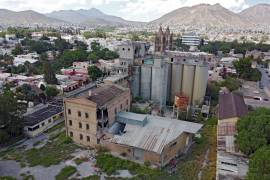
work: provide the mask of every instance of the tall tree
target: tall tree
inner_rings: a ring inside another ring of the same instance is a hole
[[[88,72],[90,79],[93,79],[91,80],[95,81],[100,77],[102,77],[103,73],[98,67],[94,66],[90,66],[89,68],[88,66]]]
[[[23,49],[21,45],[22,44],[16,44],[14,49],[13,49],[11,53],[16,56],[17,55],[23,54]]]
[[[49,63],[47,54],[43,53],[45,54],[42,54],[40,58],[43,63],[44,79],[46,83],[51,84],[57,84],[57,79],[54,71],[53,68],[52,68],[50,63]]]
[[[45,90],[46,95],[48,99],[50,99],[56,96],[58,96],[56,95],[60,92],[55,88],[57,87],[51,86],[47,86]]]
[[[259,108],[254,111],[250,113],[237,121],[237,129],[238,133],[236,137],[236,143],[237,143],[240,150],[247,155],[250,155],[260,148],[270,143],[270,109],[263,108]]]
[[[5,89],[3,94],[0,95],[0,140],[0,144],[3,144],[5,140],[7,140],[12,137],[14,137],[21,134],[22,132],[22,121],[21,117],[22,113],[22,110],[17,102],[17,100],[14,96],[14,93],[8,89]]]
[[[250,180],[269,180],[270,178],[270,146],[266,146],[259,149],[251,156],[249,164],[249,167],[247,179]]]

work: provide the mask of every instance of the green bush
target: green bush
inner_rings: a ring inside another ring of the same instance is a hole
[[[60,172],[55,178],[57,179],[55,180],[66,180],[77,171],[75,167],[71,166],[67,166],[63,168]]]
[[[263,108],[259,108],[254,111],[243,117],[237,122],[237,129],[238,133],[236,137],[236,142],[240,150],[247,155],[250,155],[254,153],[258,149],[264,146],[269,145],[270,133],[270,109]]]
[[[111,154],[103,153],[99,153],[96,158],[97,159],[96,166],[109,175],[113,174],[117,172],[117,170],[129,170],[129,172],[135,175],[139,175],[139,174],[144,177],[149,177],[152,179],[154,179],[164,175],[162,171],[156,169],[152,169],[144,165],[144,166],[128,160],[124,160],[113,156]]]
[[[249,169],[247,179],[250,180],[258,180],[256,179],[265,180],[269,180],[270,178],[270,146],[266,146],[259,149],[251,156],[249,165]]]
[[[53,138],[55,139],[50,139],[50,141],[43,147],[39,149],[35,149],[35,148],[28,150],[24,153],[26,159],[29,164],[30,167],[41,165],[46,167],[60,163],[63,160],[70,158],[70,154],[78,147],[74,144],[70,142],[72,142],[70,138],[65,135],[65,133],[62,133],[56,137]]]
[[[0,176],[0,180],[16,180],[16,178],[9,176]]]

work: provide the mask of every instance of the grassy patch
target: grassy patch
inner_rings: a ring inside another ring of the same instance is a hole
[[[22,180],[35,180],[34,176],[33,175],[21,174],[22,178]]]
[[[86,158],[77,158],[73,161],[77,164],[75,165],[79,165],[84,162],[88,161],[88,159]]]
[[[73,144],[71,139],[65,135],[65,132],[64,132],[56,134],[53,138],[50,138],[50,139],[44,147],[38,149],[34,148],[33,149],[25,150],[25,148],[21,148],[17,149],[12,148],[2,152],[0,152],[0,156],[2,159],[9,160],[14,160],[20,163],[21,167],[24,167],[26,164],[31,167],[35,166],[40,165],[47,167],[53,165],[59,164],[62,161],[71,158],[70,154],[74,152],[78,147],[77,145]]]
[[[0,180],[16,180],[16,178],[9,176],[0,176]]]
[[[22,162],[23,160],[23,156],[21,152],[19,151],[21,150],[12,149],[8,149],[10,150],[4,151],[2,152],[1,155],[3,159],[8,160],[14,160],[18,162]]]
[[[82,178],[82,180],[100,180],[100,176],[96,175],[92,175],[87,177]],[[107,180],[107,179],[106,178],[106,180]]]
[[[46,132],[49,133],[53,132],[59,129],[61,129],[65,126],[65,122],[64,121],[60,123],[47,130]]]
[[[217,121],[216,118],[210,118],[206,123],[202,129],[201,134],[202,134],[202,138],[196,140],[195,142],[196,142],[191,148],[191,153],[187,155],[184,159],[179,162],[177,174],[176,176],[180,177],[185,180],[194,180],[198,179],[198,174],[202,169],[202,179],[215,179],[216,167],[216,125]],[[207,164],[203,170],[202,166],[207,149],[209,149],[209,161],[208,166]]]
[[[106,153],[99,153],[97,156],[97,161],[96,165],[103,171],[109,175],[116,173],[117,170],[129,170],[132,174],[136,175],[141,178],[146,179],[160,179],[158,178],[164,175],[162,171],[156,169],[152,169],[143,165],[140,165],[136,163],[131,161],[125,160],[115,157],[110,154]]]
[[[63,168],[60,172],[55,178],[57,179],[55,180],[65,180],[72,175],[77,171],[75,167],[71,166],[67,166]]]
[[[69,137],[66,137],[65,133],[61,133],[54,139],[49,142],[43,147],[39,149],[35,149],[35,148],[29,150],[25,152],[26,159],[29,164],[30,167],[40,165],[47,167],[51,165],[59,164],[61,161],[70,158],[70,154],[77,148],[77,146],[73,144]]]
[[[33,143],[33,146],[37,146],[41,144],[43,142],[39,141],[36,141],[38,142]]]

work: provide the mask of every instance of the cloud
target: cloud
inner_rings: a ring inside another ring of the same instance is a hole
[[[181,7],[187,6],[191,6],[203,3],[212,4],[220,3],[223,6],[227,8],[237,12],[243,9],[248,7],[247,0],[189,0],[0,0],[0,8],[4,8],[18,11],[23,10],[27,10],[31,9],[42,13],[46,13],[57,10],[70,9],[88,9],[94,7],[98,8],[106,12],[109,12],[114,15],[122,17],[129,20],[148,21],[158,18],[166,13]]]

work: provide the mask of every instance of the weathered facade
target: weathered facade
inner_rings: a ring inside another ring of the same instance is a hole
[[[161,25],[159,31],[156,35],[155,40],[155,52],[165,52],[167,50],[172,50],[173,40],[173,35],[174,34],[170,33],[170,30],[168,26],[165,32],[163,32]]]
[[[73,98],[69,98],[64,100],[65,121],[66,127],[66,131],[67,135],[71,137],[75,143],[88,147],[93,147],[99,143],[99,140],[102,135],[104,129],[110,127],[115,120],[116,114],[121,111],[129,111],[130,109],[131,98],[130,95],[130,90],[114,85],[104,85],[90,92],[87,97]]]
[[[148,161],[157,166],[162,167],[169,163],[172,159],[179,155],[187,150],[192,141],[193,135],[203,126],[200,124],[194,123],[161,117],[148,115],[143,115],[131,113],[122,112],[117,115],[117,120],[113,126],[109,129],[109,133],[106,135],[102,141],[102,144],[108,148],[112,152],[125,157],[128,159],[138,162],[142,162]]]

